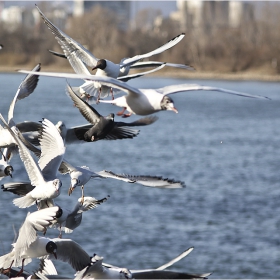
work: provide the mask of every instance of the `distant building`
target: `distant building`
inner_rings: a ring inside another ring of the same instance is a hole
[[[245,21],[250,20],[254,18],[254,10],[252,4],[241,1],[213,1],[191,0],[187,1],[179,0],[177,2],[178,11],[172,14],[171,17],[179,22],[182,29],[185,30],[185,29],[198,28],[202,29],[206,32],[213,28],[230,27],[234,28],[238,27]]]
[[[131,1],[90,1],[78,0],[74,0],[73,11],[73,16],[80,16],[91,9],[93,7],[99,5],[112,11],[118,16],[120,24],[119,27],[120,28],[124,30],[128,29],[130,22]]]

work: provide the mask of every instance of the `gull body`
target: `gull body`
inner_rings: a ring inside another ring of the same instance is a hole
[[[56,77],[61,78],[70,78],[74,79],[78,78],[101,82],[103,84],[123,90],[127,94],[113,100],[100,100],[100,102],[106,103],[110,103],[123,108],[123,111],[117,114],[126,117],[132,114],[141,115],[147,115],[166,110],[170,110],[178,113],[177,109],[174,106],[174,102],[168,95],[180,92],[199,91],[216,91],[233,95],[251,98],[268,99],[267,97],[240,92],[221,88],[198,85],[199,84],[177,84],[155,89],[138,89],[116,79],[102,76],[94,76],[80,75],[67,73],[45,72],[40,72],[39,75]],[[19,72],[26,73],[32,73],[31,71],[19,70]],[[123,114],[126,109],[130,114]]]
[[[25,166],[26,171],[32,184],[35,188],[24,196],[13,200],[13,203],[20,208],[25,208],[30,206],[39,201],[51,199],[57,197],[60,193],[60,189],[62,184],[60,180],[56,177],[58,169],[62,161],[65,152],[65,148],[63,140],[57,129],[51,122],[46,119],[43,120],[43,131],[40,139],[41,149],[41,156],[38,163],[35,161],[27,148],[19,138],[17,134],[17,130],[14,126],[12,130],[4,119],[2,115],[0,114],[1,119],[15,140],[18,146],[21,159]],[[44,168],[44,174],[41,172]]]
[[[37,231],[45,232],[47,228],[56,217],[59,207],[51,207],[46,209],[40,210],[32,213],[28,213],[26,218],[24,222],[19,231],[18,237],[16,241],[13,245],[13,248],[11,252],[5,255],[0,257],[0,268],[7,269],[13,266],[15,267],[22,266],[23,270],[23,263],[27,264],[32,261],[32,258],[36,258],[45,256],[49,254],[55,254],[55,247],[54,243],[50,241],[50,239],[38,236]]]

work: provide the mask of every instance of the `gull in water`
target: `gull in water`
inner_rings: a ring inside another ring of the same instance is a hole
[[[18,237],[16,241],[13,245],[13,248],[11,252],[5,255],[0,257],[0,268],[4,270],[8,274],[10,267],[17,267],[22,266],[21,271],[17,274],[20,275],[23,270],[24,263],[27,264],[31,262],[33,258],[37,258],[52,254],[56,256],[56,247],[54,243],[48,239],[37,235],[37,231],[46,232],[46,227],[50,225],[52,221],[56,219],[56,217],[59,207],[56,206],[37,211],[32,213],[28,213],[26,218],[24,222],[19,231]]]
[[[8,113],[8,123],[10,126],[14,126],[15,124],[13,120],[14,108],[17,101],[23,99],[31,94],[35,89],[37,85],[40,76],[36,75],[36,72],[39,72],[41,68],[39,63],[31,70],[35,73],[29,74],[24,78],[24,79],[19,86],[14,98],[13,99],[10,105]],[[14,139],[6,128],[0,125],[0,148],[4,148],[17,146],[14,140]],[[29,129],[33,129],[33,127],[29,127],[27,123],[21,123],[18,129],[23,132],[29,131]]]
[[[1,148],[0,151],[2,155],[2,157],[0,161],[0,180],[5,177],[8,176],[10,176],[12,179],[12,174],[14,170],[13,168],[14,167],[10,165],[9,162],[11,158],[11,154],[8,153],[8,148],[5,148],[2,152]]]
[[[125,80],[125,77],[128,73],[131,66],[135,63],[141,60],[163,52],[164,51],[169,49],[177,44],[184,38],[185,34],[183,33],[177,36],[169,41],[165,44],[158,48],[152,51],[145,54],[135,56],[131,58],[123,58],[118,65],[106,59],[98,59],[90,52],[80,44],[67,35],[58,28],[51,22],[47,18],[38,7],[36,4],[36,7],[40,14],[44,22],[54,35],[63,50],[64,54],[67,58],[72,67],[77,74],[89,74],[86,65],[92,68],[92,70],[97,70],[95,75],[100,76],[107,76],[115,78],[121,78]],[[105,87],[97,81],[93,82],[95,83],[91,83],[92,91],[96,90],[95,91],[95,95],[98,93],[102,97],[107,96],[111,92],[111,87]]]
[[[204,86],[196,84],[181,84],[171,85],[155,89],[139,89],[113,78],[102,76],[90,76],[67,73],[49,72],[40,72],[39,75],[56,77],[59,78],[85,79],[93,81],[97,81],[105,85],[118,88],[122,90],[127,94],[112,100],[100,100],[100,102],[106,103],[110,103],[123,108],[123,110],[116,114],[124,117],[128,117],[132,114],[141,115],[147,115],[166,110],[170,110],[178,113],[177,109],[174,106],[174,102],[168,95],[180,92],[199,91],[216,91],[233,95],[251,98],[270,99],[267,97],[240,92],[216,87]],[[26,73],[32,73],[32,71],[19,70],[19,72]],[[130,114],[124,114],[125,110],[127,110]]]
[[[0,118],[10,132],[18,146],[20,157],[24,165],[32,185],[34,189],[24,196],[13,200],[13,203],[20,208],[26,208],[42,200],[48,200],[57,197],[60,193],[60,189],[62,184],[60,180],[56,177],[58,169],[62,161],[65,151],[64,141],[56,128],[51,122],[46,119],[42,121],[43,127],[42,134],[40,139],[41,149],[41,156],[38,163],[35,161],[27,148],[19,138],[17,134],[17,128],[13,127],[12,130],[0,113]],[[44,169],[44,175],[42,172]]]

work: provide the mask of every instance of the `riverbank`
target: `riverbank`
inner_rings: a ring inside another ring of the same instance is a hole
[[[248,80],[271,81],[280,81],[280,74],[276,74],[269,70],[264,69],[260,70],[253,71],[239,72],[231,73],[233,72],[211,72],[195,70],[196,71],[191,71],[173,68],[167,68],[148,75],[151,76],[170,77],[174,78],[195,79],[203,79],[208,80],[206,79],[225,80]],[[0,73],[13,73],[20,69],[30,70],[36,65],[20,65],[18,66],[7,66],[9,67],[0,66]],[[44,66],[43,66],[41,71],[52,72],[61,72],[74,73],[71,67]]]

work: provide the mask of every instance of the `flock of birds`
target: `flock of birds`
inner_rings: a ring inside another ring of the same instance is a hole
[[[117,267],[103,262],[103,258],[95,254],[91,256],[77,243],[71,239],[62,239],[62,232],[70,233],[81,224],[83,212],[90,210],[105,202],[109,198],[98,199],[84,195],[84,187],[91,178],[109,178],[156,188],[185,188],[184,182],[158,176],[144,176],[119,174],[106,170],[95,172],[84,166],[76,166],[66,160],[66,145],[104,140],[113,140],[137,137],[139,130],[133,127],[150,125],[157,121],[157,117],[149,115],[161,111],[170,110],[178,113],[173,101],[168,95],[175,93],[198,90],[217,91],[246,97],[267,99],[266,97],[253,95],[224,89],[193,84],[178,84],[156,89],[141,89],[135,88],[126,83],[130,79],[139,77],[159,70],[166,66],[184,69],[193,70],[191,66],[154,61],[142,61],[144,59],[160,53],[174,46],[184,38],[184,34],[179,35],[157,49],[145,54],[122,59],[118,65],[106,59],[99,59],[77,42],[71,38],[50,22],[40,9],[36,6],[44,22],[53,34],[63,50],[63,54],[51,51],[54,55],[67,59],[76,73],[72,74],[68,73],[41,72],[41,64],[36,65],[32,71],[18,70],[27,75],[20,85],[10,105],[7,121],[0,113],[0,118],[3,124],[0,128],[0,148],[2,156],[0,163],[0,178],[12,176],[14,170],[10,162],[13,156],[19,154],[30,181],[26,182],[10,182],[2,185],[3,190],[19,196],[13,199],[13,204],[19,208],[27,208],[35,204],[38,210],[27,214],[26,218],[19,231],[18,236],[10,252],[0,257],[0,264],[1,274],[11,277],[37,278],[46,279],[63,278],[56,270],[52,260],[56,259],[68,263],[77,273],[71,278],[80,279],[181,279],[207,278],[211,273],[199,274],[191,274],[166,270],[170,266],[188,255],[193,248],[188,249],[169,262],[155,269],[135,270]],[[55,124],[45,118],[40,122],[25,121],[21,123],[15,123],[13,119],[14,109],[17,101],[27,97],[35,90],[39,79],[39,75],[85,80],[80,87],[72,87],[66,83],[66,92],[82,115],[88,121],[85,125],[67,128],[62,120]],[[69,173],[71,182],[68,192],[70,196],[77,186],[81,186],[82,194],[75,206],[70,210],[59,206],[59,199],[62,192],[62,184],[59,178],[58,173],[65,175]],[[145,116],[134,122],[118,122],[114,120],[115,116],[112,112],[107,116],[101,116],[93,106],[94,103],[110,103],[123,108],[117,115],[125,118],[133,114]],[[31,273],[24,270],[24,266],[31,262],[33,258],[40,258],[41,262],[37,272]],[[50,228],[56,228],[60,231],[58,238],[47,238],[47,232]],[[148,71],[129,75],[130,69],[139,69],[148,67],[153,69]],[[88,69],[97,70],[95,74],[91,74]],[[118,93],[123,93],[122,97],[114,98]]]

